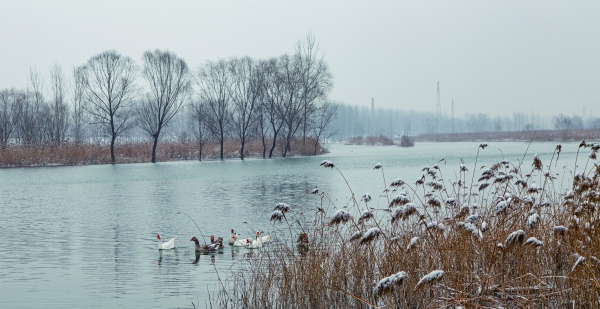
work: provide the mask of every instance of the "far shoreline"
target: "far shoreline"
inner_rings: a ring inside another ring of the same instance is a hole
[[[0,169],[19,168],[56,167],[112,164],[110,157],[110,145],[72,143],[63,143],[59,145],[48,144],[40,145],[10,145],[0,149]],[[157,144],[156,163],[182,161],[212,162],[234,160],[242,161],[239,154],[240,145],[235,140],[227,140],[224,145],[224,159],[219,158],[220,146],[216,142],[204,145],[202,153],[202,160],[198,160],[199,150],[197,143],[191,142],[165,142]],[[121,143],[115,145],[116,164],[151,163],[151,142]],[[305,147],[303,148],[301,139],[294,140],[291,144],[291,149],[285,157],[303,157],[314,156],[314,140],[307,138]],[[256,139],[246,143],[244,154],[245,159],[268,159],[270,144],[266,151],[266,157],[263,157],[262,143]],[[330,152],[318,142],[316,156]],[[279,144],[274,150],[272,158],[284,158],[281,154],[281,148]]]

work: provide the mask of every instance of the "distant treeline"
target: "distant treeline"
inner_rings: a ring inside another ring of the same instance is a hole
[[[356,106],[340,103],[337,108],[338,112],[337,118],[333,122],[332,128],[335,133],[332,137],[337,140],[347,140],[357,136],[378,136],[383,135],[391,137],[405,135],[415,136],[422,135],[480,132],[497,132],[530,131],[554,129],[561,130],[600,129],[600,118],[590,117],[584,121],[579,115],[567,116],[562,114],[549,118],[544,118],[534,113],[529,114],[516,112],[509,116],[497,116],[493,117],[483,113],[475,114],[466,113],[463,118],[456,117],[452,118],[444,115],[437,121],[434,112],[429,112],[383,108],[372,109],[365,106]]]
[[[539,142],[552,141],[569,141],[596,140],[600,139],[600,130],[596,129],[576,129],[572,130],[547,130],[525,131],[486,132],[453,133],[437,134],[424,134],[414,137],[418,142],[478,142],[501,141],[535,141]]]
[[[45,82],[37,70],[31,69],[27,89],[0,89],[0,144],[3,149],[11,145],[43,146],[70,143],[110,145],[111,162],[115,163],[115,145],[135,141],[151,141],[151,161],[155,163],[156,149],[158,141],[195,142],[201,155],[206,144],[216,142],[220,146],[219,157],[224,159],[224,143],[231,139],[238,142],[240,159],[244,158],[246,144],[249,139],[259,140],[262,147],[261,156],[271,158],[276,148],[284,158],[291,150],[293,140],[301,139],[300,148],[294,153],[317,153],[319,140],[330,136],[331,123],[336,114],[337,105],[328,98],[334,79],[313,35],[309,35],[298,41],[294,53],[268,59],[234,58],[209,61],[194,70],[190,69],[185,61],[172,52],[156,50],[144,52],[141,67],[131,58],[114,51],[106,51],[90,58],[85,64],[74,67],[68,77],[57,64],[51,69],[49,82]]]

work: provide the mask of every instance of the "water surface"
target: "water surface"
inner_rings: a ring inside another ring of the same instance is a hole
[[[205,236],[212,235],[227,237],[231,227],[248,236],[257,230],[275,233],[268,217],[277,202],[286,202],[309,217],[314,213],[317,196],[308,194],[315,186],[331,195],[336,203],[344,204],[351,194],[343,178],[337,171],[320,167],[319,163],[325,159],[333,161],[340,169],[356,195],[371,193],[374,207],[386,207],[385,198],[379,196],[384,189],[383,172],[372,168],[377,163],[383,163],[387,186],[396,177],[412,183],[420,176],[421,167],[438,163],[443,169],[445,179],[456,179],[461,158],[472,173],[479,143],[419,143],[413,148],[329,145],[331,153],[316,157],[297,157],[282,159],[256,159],[203,162],[187,161],[152,164],[136,164],[0,169],[0,235],[3,243],[0,249],[0,272],[1,308],[84,308],[88,307],[167,308],[191,308],[193,302],[203,308],[210,294],[218,290],[217,272],[223,278],[243,260],[248,250],[227,248],[220,254],[200,256],[196,264],[191,237],[200,235],[192,220],[176,212],[182,212],[195,219]],[[528,143],[492,143],[484,150],[480,150],[477,168],[505,159],[515,164],[525,155]],[[530,145],[523,165],[530,169],[533,154],[537,153],[545,164],[550,160],[556,144],[538,143]],[[578,143],[564,144],[557,170],[565,166],[573,170]],[[176,250],[159,253],[155,237],[158,232],[166,239],[176,237]],[[587,153],[578,160],[585,163]]]

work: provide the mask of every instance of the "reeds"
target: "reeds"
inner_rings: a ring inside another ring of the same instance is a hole
[[[598,308],[600,304],[600,215],[600,166],[588,157],[589,168],[572,174],[566,168],[555,170],[557,156],[542,166],[502,162],[483,172],[487,178],[464,186],[479,186],[479,194],[459,189],[458,181],[444,181],[445,191],[425,184],[434,180],[431,170],[442,172],[441,168],[424,169],[423,181],[411,185],[398,181],[391,184],[410,193],[401,194],[411,201],[394,209],[373,209],[374,215],[358,223],[353,217],[363,218],[365,201],[352,197],[338,205],[324,191],[318,195],[316,207],[325,211],[308,218],[295,211],[289,213],[287,229],[300,231],[308,236],[309,243],[295,249],[295,239],[283,237],[278,243],[250,259],[239,269],[234,269],[211,305],[227,308],[458,308]],[[561,182],[546,175],[558,173],[572,179]],[[535,182],[542,185],[535,190],[529,190]],[[276,221],[276,227],[285,225]]]
[[[40,145],[11,145],[4,147],[0,147],[0,167],[48,166],[104,164],[110,164],[110,145],[86,143],[65,143],[58,145],[49,143]],[[157,162],[185,160],[198,160],[199,152],[198,145],[194,142],[161,142],[157,144],[156,157]],[[116,163],[146,163],[151,161],[152,142],[136,142],[134,143],[116,143],[115,148]],[[262,157],[262,142],[257,139],[250,139],[245,146],[245,157]],[[203,146],[202,160],[217,160],[220,155],[218,142],[210,142]],[[235,140],[231,139],[225,141],[224,148],[225,158],[239,158],[239,143]],[[312,155],[312,151],[302,151],[302,139],[293,139],[291,143],[291,150],[288,154],[289,156],[300,155]],[[317,154],[322,154],[328,151],[319,145]],[[314,145],[314,139],[307,138],[307,144]],[[275,156],[280,155],[275,152]]]

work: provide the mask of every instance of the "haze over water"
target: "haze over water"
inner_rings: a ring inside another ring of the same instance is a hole
[[[461,158],[469,169],[467,179],[469,183],[479,143],[421,143],[412,148],[329,145],[331,153],[315,157],[297,157],[267,160],[258,159],[203,162],[187,161],[152,164],[137,164],[0,169],[0,234],[3,244],[0,250],[0,286],[3,308],[42,308],[124,307],[133,308],[192,308],[191,301],[203,308],[209,294],[219,289],[217,274],[223,279],[247,257],[248,249],[232,250],[229,246],[220,254],[201,256],[197,263],[190,238],[199,234],[193,222],[178,211],[189,215],[198,223],[204,235],[229,236],[229,229],[234,228],[247,237],[257,230],[262,230],[274,236],[281,235],[268,220],[276,202],[290,203],[295,212],[303,212],[309,219],[313,217],[318,197],[308,194],[315,186],[329,194],[339,207],[343,207],[351,194],[338,171],[320,167],[319,163],[325,159],[333,161],[347,179],[355,195],[359,197],[368,192],[373,196],[372,207],[387,208],[387,199],[379,196],[384,188],[381,171],[372,169],[377,162],[383,164],[387,184],[399,177],[411,185],[419,177],[424,166],[440,165],[445,181],[456,180]],[[481,150],[475,174],[476,180],[481,172],[480,167],[505,159],[516,165],[527,149],[528,143],[489,143],[489,148]],[[525,157],[523,171],[529,171],[534,153],[538,153],[545,166],[549,161],[556,143],[537,143],[531,145]],[[562,174],[563,165],[573,169],[578,143],[565,143],[557,167],[552,171]],[[176,237],[176,250],[159,253],[155,236],[159,233],[166,239]],[[580,167],[587,161],[587,151],[580,153]]]

